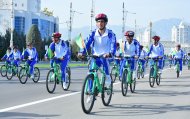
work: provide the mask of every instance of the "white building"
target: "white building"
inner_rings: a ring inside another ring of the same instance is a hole
[[[45,37],[51,36],[52,33],[58,31],[59,29],[59,19],[53,16],[49,16],[39,10],[41,10],[41,0],[13,0],[13,5],[14,13],[13,11],[14,17],[14,28],[18,33],[22,33],[27,34],[33,24],[37,25],[40,31],[42,39],[43,38],[47,38]],[[1,0],[0,3],[0,26],[3,26],[1,27],[0,28],[0,32],[1,34],[5,34],[5,31],[10,28],[11,24],[11,0]]]
[[[180,26],[173,26],[172,31],[172,41],[174,41],[181,44],[190,44],[190,25],[182,21],[179,25]]]

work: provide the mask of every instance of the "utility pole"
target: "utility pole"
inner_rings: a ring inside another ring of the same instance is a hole
[[[135,36],[136,38],[137,30],[136,20],[136,18],[135,21]]]
[[[92,24],[94,16],[94,0],[92,0],[92,4],[91,13],[91,23],[90,30],[92,33]]]
[[[122,23],[123,21],[122,30],[122,38],[124,36],[125,28],[125,12],[124,1],[123,4],[123,12],[122,10],[123,14]]]
[[[149,45],[151,43],[152,35],[152,22],[150,22],[149,25],[150,32],[150,36]]]
[[[14,23],[14,11],[13,4],[14,6],[13,0],[11,0],[11,30],[10,28],[11,32],[11,36],[10,43],[10,47],[14,48],[13,47],[13,37]]]
[[[72,1],[70,4],[70,13],[69,24],[68,35],[69,43],[71,41],[71,37],[72,27],[72,15],[73,17],[72,12]]]

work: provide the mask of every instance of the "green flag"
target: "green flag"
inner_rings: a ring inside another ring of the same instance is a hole
[[[80,47],[79,48],[83,49],[81,48],[85,48],[84,38],[83,40],[81,33],[79,36],[75,38],[75,40],[76,44]]]
[[[23,55],[24,55],[25,50],[23,46],[22,56]]]
[[[54,55],[51,49],[49,47],[47,52],[48,54],[48,58],[50,58],[51,59]]]

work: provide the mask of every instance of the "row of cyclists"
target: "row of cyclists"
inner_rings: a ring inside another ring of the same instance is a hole
[[[106,28],[108,21],[107,15],[101,13],[97,15],[95,19],[96,23],[97,29],[92,32],[89,37],[85,43],[85,47],[79,57],[86,55],[86,51],[91,47],[92,51],[92,55],[100,57],[94,60],[99,67],[102,65],[104,70],[106,74],[106,85],[110,85],[111,81],[110,72],[110,67],[109,62],[107,58],[114,57],[117,65],[121,66],[119,76],[121,77],[123,72],[123,68],[125,64],[126,59],[122,57],[130,57],[134,59],[130,62],[133,73],[135,79],[137,74],[136,69],[137,60],[141,62],[144,72],[145,70],[146,57],[159,58],[158,66],[159,68],[159,73],[162,73],[164,57],[164,49],[163,45],[159,42],[161,37],[155,36],[151,39],[153,39],[153,44],[149,46],[151,47],[147,53],[135,38],[134,40],[134,31],[128,31],[124,34],[125,38],[123,41],[122,45],[116,42],[116,36],[112,30]],[[65,83],[65,73],[68,62],[70,58],[71,52],[68,45],[65,41],[61,40],[61,34],[57,32],[52,35],[52,42],[49,47],[53,53],[53,60],[51,57],[50,64],[52,68],[54,62],[60,64],[61,68],[62,79]],[[7,63],[11,63],[11,60],[14,65],[18,67],[21,59],[27,59],[26,63],[27,62],[30,66],[30,70],[31,78],[33,78],[34,66],[38,60],[38,54],[36,49],[30,41],[27,45],[27,49],[21,54],[21,53],[15,45],[13,52],[9,46],[6,53],[1,60],[6,60]],[[172,53],[172,58],[175,59],[175,65],[178,61],[180,65],[180,74],[182,71],[182,60],[184,56],[184,53],[182,49],[180,44],[178,44],[175,49]],[[47,51],[45,57],[48,58],[48,53]],[[119,47],[122,46],[122,48]]]

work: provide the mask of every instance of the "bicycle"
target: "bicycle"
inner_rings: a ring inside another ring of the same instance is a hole
[[[119,80],[121,80],[119,76],[119,67],[116,63],[116,61],[112,67],[111,72],[111,78],[113,82],[113,84],[118,76]]]
[[[7,75],[8,62],[6,61],[5,60],[5,64],[1,66],[1,75],[2,77],[6,77]]]
[[[31,77],[30,72],[30,67],[28,63],[26,62],[28,61],[23,60],[25,61],[24,65],[21,69],[19,73],[19,77],[18,75],[19,79],[19,80],[21,84],[25,84],[27,82],[28,78],[30,78]],[[32,78],[33,82],[36,83],[39,81],[40,75],[40,71],[38,67],[34,67],[34,78]]]
[[[17,68],[16,64],[15,66],[13,60],[10,64],[8,64],[7,68],[7,72],[6,76],[8,80],[11,80],[13,76],[17,75],[18,78],[19,76],[19,69],[21,69],[21,66],[18,66]]]
[[[46,88],[49,93],[53,93],[55,91],[56,85],[57,83],[58,85],[60,81],[63,89],[64,90],[68,90],[71,82],[70,79],[71,81],[70,76],[71,78],[71,72],[70,67],[66,67],[66,73],[65,75],[66,79],[67,83],[66,81],[67,86],[65,89],[63,86],[63,81],[61,77],[61,68],[59,63],[58,65],[55,61],[53,64],[53,68],[50,69],[47,75],[46,82]]]
[[[131,66],[130,62],[135,59],[133,58],[135,57],[124,57],[126,61],[123,71],[121,86],[122,91],[122,95],[125,96],[127,95],[128,90],[128,86],[130,86],[131,93],[134,93],[135,92],[136,82],[136,78],[133,78],[133,71],[131,70]]]
[[[138,61],[137,74],[137,78],[140,79],[140,77],[144,78],[144,72],[142,64],[142,62]],[[142,58],[141,60],[143,60]]]
[[[108,106],[110,102],[112,97],[113,83],[112,81],[111,84],[109,88],[108,89],[105,85],[106,75],[104,71],[100,68],[99,68],[95,62],[92,62],[91,65],[89,72],[85,79],[83,83],[81,95],[81,102],[82,108],[84,113],[89,114],[93,108],[94,102],[99,93],[101,93],[102,102],[104,106]],[[100,57],[95,56],[91,56],[93,60],[97,58],[102,58],[102,56]],[[102,75],[101,78],[99,78],[98,73],[99,71]]]
[[[150,64],[151,62],[150,66],[151,64],[150,68],[149,81],[150,87],[154,87],[155,80],[156,80],[156,84],[159,85],[160,85],[161,73],[158,73],[158,60],[161,58],[148,58],[152,60],[151,61]]]
[[[188,70],[190,70],[190,58],[188,61]]]

